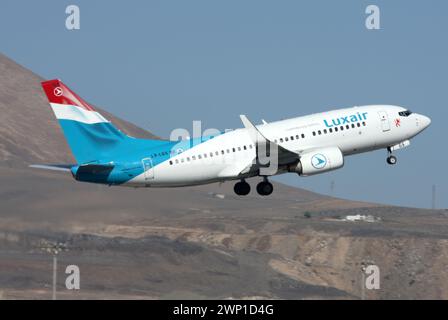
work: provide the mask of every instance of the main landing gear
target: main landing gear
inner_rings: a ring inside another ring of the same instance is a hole
[[[259,183],[258,183],[256,188],[258,193],[259,194],[263,196],[267,196],[271,194],[273,191],[273,185],[268,181],[266,177],[265,177],[263,181]],[[251,189],[250,185],[244,180],[241,180],[241,181],[235,184],[234,187],[234,191],[237,195],[244,196],[249,194]]]
[[[392,156],[392,152],[390,148],[386,149],[388,150],[388,154],[389,154],[386,160],[389,165],[395,165],[397,163],[397,159],[393,154]]]
[[[257,191],[260,195],[265,196],[266,196],[270,195],[273,191],[273,185],[268,181],[266,177],[265,176],[264,181],[263,181],[257,184]]]
[[[234,185],[234,191],[237,195],[244,196],[249,194],[251,189],[250,185],[244,180],[242,180]]]

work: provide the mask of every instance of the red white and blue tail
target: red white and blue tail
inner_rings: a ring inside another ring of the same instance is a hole
[[[59,80],[57,79],[42,82],[42,86],[48,98],[50,104],[58,120],[69,120],[76,121],[88,124],[103,123],[107,123],[108,121],[92,107],[75,93],[72,91]]]
[[[130,147],[132,143],[125,143],[131,139],[116,128],[90,105],[65,85],[59,80],[56,79],[42,82],[42,86],[47,96],[52,109],[60,124],[69,145],[75,158],[79,164],[90,163],[96,163],[102,161],[107,161],[119,154],[125,146]]]
[[[114,162],[125,157],[129,157],[138,150],[148,150],[165,143],[167,141],[157,140],[137,139],[125,135],[99,113],[91,106],[59,80],[56,79],[42,82],[42,86],[47,96],[52,109],[63,131],[67,141],[78,164],[107,163]]]

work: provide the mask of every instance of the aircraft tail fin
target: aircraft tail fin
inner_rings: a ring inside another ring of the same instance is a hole
[[[106,119],[89,104],[71,90],[60,80],[55,79],[42,82],[43,89],[48,99],[52,109],[62,129],[66,139],[78,164],[95,163],[107,161],[112,159],[117,156],[132,152],[137,143],[143,142],[146,148],[156,145],[161,142],[157,140],[147,140],[137,139],[129,137],[116,128],[113,124]]]

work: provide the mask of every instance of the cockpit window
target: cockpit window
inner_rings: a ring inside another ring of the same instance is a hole
[[[399,115],[405,117],[407,117],[412,114],[412,111],[408,110],[403,111],[399,112]]]

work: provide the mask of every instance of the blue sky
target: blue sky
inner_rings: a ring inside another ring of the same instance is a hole
[[[303,1],[228,0],[224,1],[197,0],[181,1],[78,1],[44,0],[38,1],[2,0],[0,7],[0,51],[46,78],[60,78],[88,101],[100,106],[161,136],[168,136],[173,128],[192,129],[192,120],[202,120],[204,128],[222,129],[241,127],[239,114],[243,113],[256,122],[277,120],[342,107],[367,104],[398,104],[429,116],[434,120],[430,128],[412,141],[411,147],[397,152],[399,164],[392,168],[385,163],[386,151],[381,151],[347,158],[344,169],[326,175],[304,178],[291,174],[276,178],[283,182],[323,193],[330,193],[330,181],[335,181],[334,195],[346,198],[409,206],[429,207],[431,202],[431,185],[436,184],[438,193],[437,207],[447,207],[447,161],[446,138],[448,50],[446,15],[448,11],[448,1],[321,0]],[[69,32],[65,27],[65,7],[70,4],[77,4],[81,11],[81,30]],[[368,4],[378,5],[381,11],[381,30],[370,31],[365,28],[365,10]]]

